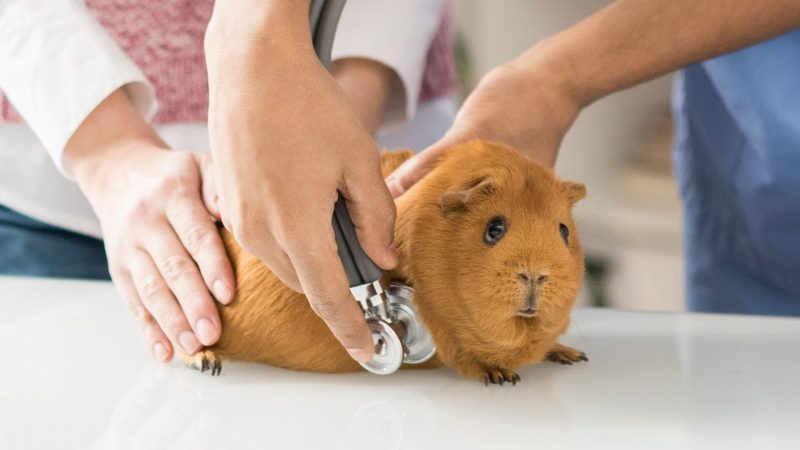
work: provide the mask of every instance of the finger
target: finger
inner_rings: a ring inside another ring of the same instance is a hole
[[[232,267],[221,238],[215,224],[210,219],[200,199],[190,193],[179,197],[170,205],[166,209],[166,216],[184,246],[196,263],[207,287],[220,303],[227,304],[233,301],[235,280]]]
[[[205,154],[193,153],[200,168],[201,183],[201,191],[203,202],[207,211],[217,221],[221,220],[221,213],[218,193],[216,187],[214,170],[210,154]]]
[[[216,179],[222,179],[221,169],[219,164],[212,164],[210,170],[213,174],[216,194],[214,200],[217,206],[220,215],[219,219],[222,223],[223,227],[230,232],[233,233],[233,227],[231,221],[232,208],[226,204],[226,196],[223,188],[224,184],[216,185]],[[204,177],[202,179],[204,180],[208,177]]]
[[[396,250],[393,245],[393,240],[396,212],[395,205],[386,184],[381,175],[379,166],[376,161],[375,167],[361,165],[360,173],[350,172],[345,172],[345,186],[344,191],[348,212],[353,223],[359,243],[369,258],[384,270],[391,270],[397,265],[398,259]]]
[[[270,270],[276,276],[288,287],[297,292],[303,292],[301,284],[289,258],[283,250],[271,236],[265,233],[262,244],[263,251],[259,252],[258,257]]]
[[[230,232],[234,237],[239,245],[248,253],[255,256],[261,260],[286,286],[298,292],[302,292],[302,288],[292,265],[287,255],[281,247],[273,234],[266,230],[264,230],[251,236],[246,233],[244,235],[248,240],[244,239],[232,231]]]
[[[393,198],[401,196],[417,182],[430,172],[435,166],[436,162],[441,154],[449,145],[443,140],[417,154],[406,161],[386,178],[386,184]]]
[[[296,271],[304,292],[316,314],[322,318],[335,336],[355,360],[365,362],[372,358],[374,350],[371,336],[362,312],[350,292],[348,282],[338,255],[332,228],[328,219],[297,230],[297,234],[288,237],[285,247],[290,260]],[[330,211],[326,211],[327,217],[332,217],[332,204]]]
[[[162,330],[169,336],[170,340],[180,347],[184,353],[191,355],[202,349],[201,345],[191,328],[184,313],[153,262],[150,256],[140,249],[131,260],[130,269],[133,282],[142,303],[156,321]]]
[[[159,272],[181,307],[196,336],[202,344],[208,346],[216,342],[219,337],[221,328],[218,311],[195,263],[182,244],[172,228],[167,222],[153,224],[150,233],[150,238],[145,244],[145,250],[149,253]]]
[[[139,331],[142,340],[145,346],[158,361],[165,362],[170,361],[173,356],[173,348],[168,338],[159,326],[157,322],[144,305],[141,300],[130,275],[126,273],[112,273],[112,278],[115,285],[121,294],[129,312],[134,320]]]

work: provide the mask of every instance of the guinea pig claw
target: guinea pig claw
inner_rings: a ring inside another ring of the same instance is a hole
[[[546,358],[551,361],[564,365],[571,365],[574,363],[581,361],[589,361],[584,352],[561,344],[556,344],[556,346],[548,352]]]
[[[188,367],[193,369],[198,370],[202,373],[209,371],[212,376],[220,375],[221,371],[221,359],[215,355],[213,351],[207,350],[204,351],[200,351],[192,355],[183,355],[184,364]]]
[[[482,377],[483,384],[488,386],[489,383],[503,385],[506,381],[516,386],[516,383],[520,381],[520,376],[513,371],[501,368],[491,368],[486,370]]]
[[[218,377],[221,373],[221,366],[222,368],[221,361],[218,359],[217,359],[214,364],[214,369],[216,373],[216,374]],[[212,371],[212,375],[214,375],[214,371]]]

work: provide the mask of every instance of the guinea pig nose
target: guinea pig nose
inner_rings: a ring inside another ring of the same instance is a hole
[[[540,285],[548,280],[548,276],[543,274],[533,274],[529,272],[521,272],[517,274],[517,279],[523,283],[528,284],[535,284]]]

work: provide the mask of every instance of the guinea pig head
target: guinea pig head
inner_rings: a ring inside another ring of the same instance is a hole
[[[552,172],[505,146],[480,140],[448,149],[432,172],[398,201],[398,236],[404,258],[404,270],[415,289],[415,301],[423,320],[430,329],[443,362],[468,356],[481,360],[514,367],[541,359],[548,347],[568,326],[572,307],[582,282],[584,263],[582,251],[571,213],[572,206],[586,194],[582,184],[558,180]]]

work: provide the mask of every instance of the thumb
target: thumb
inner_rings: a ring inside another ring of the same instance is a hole
[[[219,197],[216,189],[215,178],[211,156],[210,154],[199,154],[195,153],[195,157],[200,168],[201,182],[201,193],[204,204],[209,213],[218,221],[222,218],[219,205]]]
[[[407,160],[387,177],[385,182],[393,198],[401,196],[417,182],[430,172],[435,166],[436,162],[441,154],[448,146],[447,141],[441,140]]]
[[[348,212],[353,223],[359,243],[369,258],[384,270],[391,270],[398,264],[397,252],[393,244],[393,240],[396,212],[394,202],[381,175],[376,153],[375,159],[366,164],[361,164],[351,172],[345,172],[345,183],[344,195]]]

